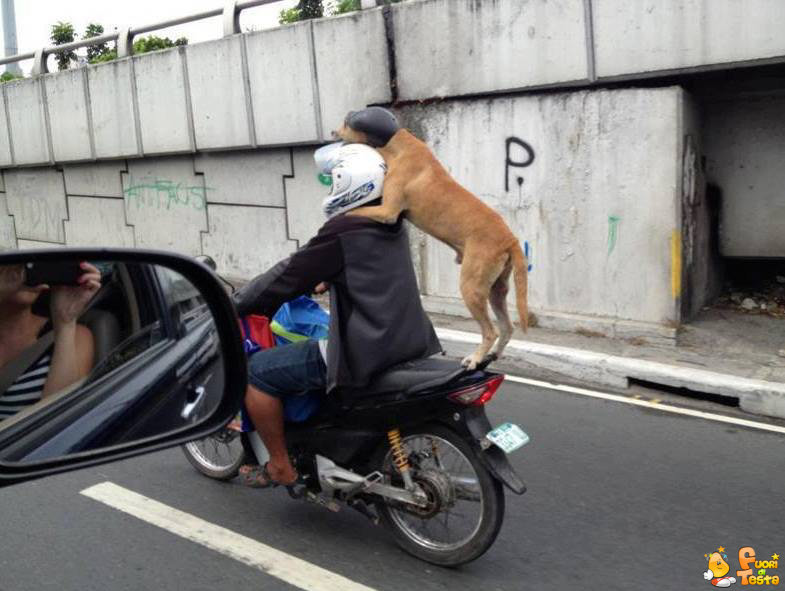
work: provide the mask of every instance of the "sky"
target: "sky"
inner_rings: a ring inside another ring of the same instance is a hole
[[[71,22],[78,33],[82,33],[91,21],[103,25],[107,33],[119,29],[144,25],[224,6],[224,0],[15,0],[18,53],[33,51],[40,47],[52,45],[49,39],[51,25],[59,21]],[[161,36],[167,36],[173,39],[182,36],[188,37],[190,43],[221,38],[222,32],[222,20],[219,16],[152,33]],[[281,10],[296,5],[298,0],[277,0],[272,3],[242,11],[240,24],[243,31],[250,29],[255,30],[277,26],[278,15]],[[22,69],[27,72],[31,66],[31,61],[21,62]]]

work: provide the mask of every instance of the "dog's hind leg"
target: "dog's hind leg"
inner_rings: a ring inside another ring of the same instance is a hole
[[[477,251],[467,248],[464,254],[464,260],[461,269],[460,287],[465,304],[474,318],[480,325],[482,341],[476,351],[463,359],[462,364],[469,369],[473,369],[485,358],[499,335],[490,318],[488,311],[488,303],[492,285],[500,273],[500,264],[487,261],[487,257],[477,256]]]
[[[492,285],[489,297],[490,304],[498,323],[500,335],[492,353],[500,358],[506,346],[509,342],[512,336],[514,328],[510,317],[506,302],[509,288],[509,280],[512,269],[512,265],[508,262],[501,274]]]

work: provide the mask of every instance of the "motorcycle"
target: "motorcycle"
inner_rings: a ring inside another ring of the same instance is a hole
[[[451,568],[477,559],[492,546],[503,523],[505,507],[504,486],[519,496],[527,490],[507,459],[508,454],[529,442],[529,438],[518,426],[508,423],[492,429],[484,409],[502,384],[504,375],[487,370],[494,357],[489,357],[474,370],[466,370],[455,361],[434,356],[393,367],[360,392],[345,397],[339,392],[324,397],[316,413],[303,422],[286,424],[287,445],[300,478],[296,486],[287,487],[290,497],[336,511],[348,506],[388,529],[401,549],[429,563]],[[181,446],[189,462],[204,475],[221,481],[235,478],[243,464],[263,465],[270,457],[256,431],[242,432],[236,421],[210,437]]]

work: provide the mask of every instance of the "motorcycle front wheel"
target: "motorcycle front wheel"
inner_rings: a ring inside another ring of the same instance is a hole
[[[231,428],[227,427],[210,436],[184,444],[181,448],[189,462],[200,472],[206,476],[219,480],[230,480],[238,475],[240,467],[245,463],[248,456],[247,451],[248,445],[245,441],[242,433]]]
[[[387,499],[377,500],[377,507],[382,523],[390,530],[399,546],[407,552],[425,561],[441,566],[454,567],[477,559],[492,546],[500,530],[504,518],[505,502],[503,487],[486,469],[470,445],[452,430],[439,425],[433,425],[404,433],[402,441],[408,455],[414,482],[420,485],[428,497],[428,507],[417,508]],[[392,450],[386,445],[379,450],[375,464],[385,477],[387,483],[402,486],[403,480],[394,465]]]

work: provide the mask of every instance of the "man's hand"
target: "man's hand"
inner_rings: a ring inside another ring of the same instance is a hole
[[[320,282],[314,289],[314,293],[318,295],[318,294],[322,294],[328,291],[330,287],[328,282]]]

